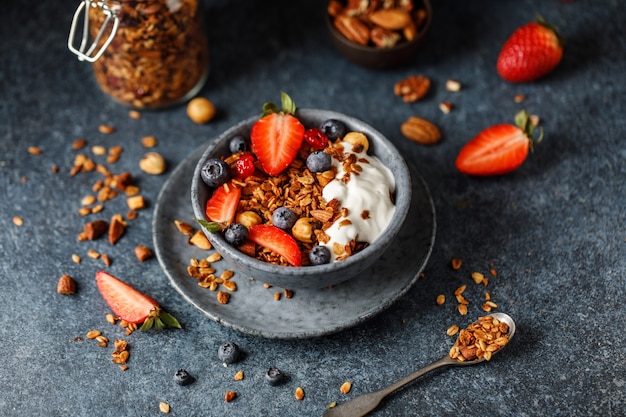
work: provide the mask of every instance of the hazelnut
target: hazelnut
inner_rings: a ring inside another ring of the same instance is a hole
[[[194,122],[198,124],[203,124],[207,123],[212,120],[215,115],[216,111],[214,104],[209,100],[205,98],[201,97],[193,98],[188,104],[187,109],[187,114],[190,119]]]
[[[163,157],[159,153],[155,152],[147,152],[144,156],[139,162],[140,169],[145,172],[149,174],[156,175],[162,174],[166,168],[166,163]]]
[[[305,217],[299,218],[291,229],[293,237],[301,242],[310,243],[312,242],[313,229],[310,223],[310,219]]]
[[[366,153],[369,148],[369,142],[365,134],[361,132],[349,132],[344,136],[343,140],[353,145],[353,148],[362,147],[362,151]],[[355,152],[357,151],[355,148]]]
[[[252,211],[244,211],[237,215],[236,221],[241,224],[248,228],[261,223],[262,219],[256,212]]]

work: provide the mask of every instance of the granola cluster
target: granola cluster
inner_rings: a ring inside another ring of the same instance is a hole
[[[460,331],[457,341],[450,351],[449,356],[460,361],[469,361],[483,358],[489,361],[493,353],[497,351],[507,344],[509,339],[509,326],[492,316],[484,316]]]
[[[307,254],[316,243],[326,243],[331,239],[325,232],[335,221],[348,222],[348,212],[337,199],[326,201],[322,195],[323,187],[335,179],[337,172],[335,167],[320,173],[312,173],[306,166],[305,160],[310,150],[304,145],[296,158],[288,168],[276,176],[267,176],[258,172],[243,179],[232,180],[234,185],[243,188],[236,216],[236,221],[248,227],[263,223],[272,224],[272,213],[279,207],[288,207],[299,217],[292,230],[292,235],[298,241],[303,254]],[[354,153],[345,152],[341,142],[337,141],[328,145],[325,151],[342,164],[345,174],[341,180],[345,182],[349,181],[351,175],[358,175],[362,169],[360,165],[369,162],[364,159],[358,159]],[[261,247],[248,247],[244,246],[239,249],[260,260],[277,265],[288,265],[287,261],[271,250]],[[345,245],[334,244],[332,249],[338,260],[344,259],[365,248],[369,243],[353,240]],[[232,154],[224,161],[233,167],[242,154]],[[303,256],[303,261],[308,260],[308,256]]]

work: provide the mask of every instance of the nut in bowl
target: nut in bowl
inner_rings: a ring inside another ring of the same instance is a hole
[[[250,118],[232,127],[222,134],[207,148],[196,166],[192,181],[191,197],[194,214],[213,246],[234,269],[261,282],[289,289],[320,288],[335,285],[359,274],[380,258],[402,228],[411,202],[411,178],[407,165],[396,149],[382,134],[363,122],[343,114],[327,110],[294,108],[292,112],[284,110]],[[278,148],[264,140],[269,131],[280,144]],[[299,138],[292,150],[284,142]],[[284,156],[290,153],[294,155],[284,161]],[[282,126],[278,134],[275,124]]]
[[[359,65],[375,69],[380,69],[396,67],[404,64],[414,57],[422,45],[432,19],[432,10],[429,0],[412,0],[373,2],[358,2],[339,0],[330,0],[327,9],[327,25],[333,43],[339,52],[351,61]]]

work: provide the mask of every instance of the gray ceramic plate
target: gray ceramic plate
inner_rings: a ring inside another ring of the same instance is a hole
[[[197,281],[186,273],[190,258],[202,259],[211,253],[187,244],[187,238],[177,230],[173,220],[181,220],[194,225],[190,196],[191,181],[195,166],[207,147],[208,143],[198,148],[173,171],[159,194],[153,215],[153,236],[155,251],[160,264],[173,287],[190,303],[214,321],[242,332],[268,338],[287,339],[316,337],[340,331],[361,323],[386,309],[407,292],[416,281],[426,264],[432,250],[436,227],[434,205],[426,184],[413,167],[409,165],[413,181],[412,202],[404,227],[395,241],[380,259],[367,272],[331,288],[297,290],[291,299],[282,297],[279,301],[274,300],[274,294],[282,289],[276,287],[265,288],[262,282],[251,280],[246,276],[236,273],[233,279],[237,285],[237,290],[231,293],[230,303],[223,305],[217,302],[216,293],[197,285]],[[214,264],[218,275],[225,269],[237,269],[223,261]]]

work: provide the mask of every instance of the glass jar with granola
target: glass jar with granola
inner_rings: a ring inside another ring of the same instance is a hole
[[[201,11],[197,0],[83,0],[74,14],[68,42],[69,49],[81,59],[92,63],[95,78],[101,89],[117,101],[135,108],[160,108],[187,100],[198,92],[206,80],[208,72],[208,41],[203,29]],[[75,46],[77,30],[81,22],[83,32],[79,47]]]

